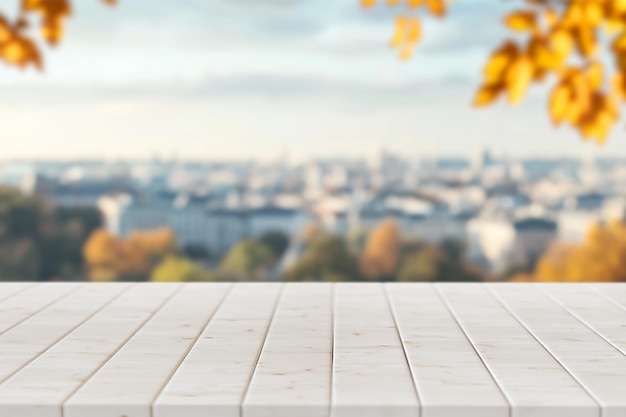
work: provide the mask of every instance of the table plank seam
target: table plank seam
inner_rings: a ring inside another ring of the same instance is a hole
[[[330,346],[331,352],[330,370],[330,374],[329,399],[329,407],[328,416],[332,417],[333,411],[334,390],[335,358],[335,343],[336,323],[335,319],[336,305],[336,287],[334,284],[331,288],[331,310],[330,315],[332,325],[330,326],[331,340]]]
[[[597,286],[586,284],[585,287],[589,288],[599,296],[603,298],[607,301],[613,304],[621,309],[626,310],[626,305],[624,305],[619,301],[613,298],[608,294],[600,290]]]
[[[42,306],[38,309],[29,314],[12,325],[4,330],[0,331],[0,336],[4,334],[26,321],[32,318],[38,314],[42,311],[63,299],[69,296],[73,293],[83,287],[87,284],[79,284],[69,291],[55,298],[48,303]],[[10,297],[5,300],[1,300],[4,301],[8,300],[12,297]]]
[[[462,323],[454,309],[440,289],[439,284],[429,284],[434,288],[435,292],[441,300],[446,308],[450,313],[463,334],[480,360],[495,383],[506,402],[508,406],[508,413],[509,417],[513,417],[513,401],[505,390],[500,382],[478,348],[475,345],[467,330]]]
[[[177,288],[168,296],[164,300],[138,327],[115,349],[108,355],[106,359],[102,362],[74,389],[65,397],[61,403],[62,411],[62,417],[65,417],[65,403],[69,401],[73,395],[77,392],[102,368],[137,334],[153,317],[158,312],[184,287],[180,283]]]
[[[31,287],[35,284],[33,283],[26,283],[28,284],[24,284],[21,288],[19,288],[0,297],[0,302],[2,302],[9,299],[14,296]]]
[[[280,304],[284,296],[285,291],[285,284],[281,282],[280,286],[280,290],[273,308],[268,325],[265,331],[264,337],[256,356],[253,366],[251,368],[248,378],[247,383],[240,401],[239,408],[239,416],[243,417],[244,413],[244,406],[245,400],[249,392],[252,380],[257,369],[259,364],[260,358],[267,342],[270,331]]]
[[[526,324],[499,295],[495,293],[491,287],[489,285],[485,286],[488,293],[512,316],[514,320],[518,322],[542,347],[573,379],[597,404],[600,412],[599,417],[603,416],[603,410],[605,406],[601,400],[594,394],[592,390],[573,373],[568,366],[566,366],[552,350],[546,346],[546,345]],[[563,309],[568,313],[570,313],[567,309]]]
[[[171,380],[198,341],[200,337],[203,333],[216,313],[224,303],[228,296],[232,291],[236,284],[231,284],[224,293],[211,314],[209,314],[208,318],[200,328],[197,334],[189,345],[186,350],[170,373],[163,382],[160,388],[158,388],[150,403],[150,415],[154,417],[154,404],[165,388]]]
[[[561,301],[559,299],[544,288],[540,286],[538,290],[547,295],[554,303],[558,305],[576,319],[584,325],[601,338],[621,354],[626,355],[626,351],[622,349],[614,343],[608,338],[600,332],[595,329],[595,327],[570,308],[568,307]],[[611,301],[607,298],[601,297],[607,301]],[[617,306],[623,308],[621,305],[613,303]]]
[[[414,373],[413,367],[411,366],[410,361],[408,357],[405,344],[400,332],[399,324],[396,315],[396,313],[393,307],[388,290],[388,284],[384,284],[382,290],[385,297],[386,302],[392,318],[398,339],[400,343],[407,367],[411,376],[411,381],[414,388],[417,399],[419,406],[419,416],[423,415],[423,410],[424,404],[419,389],[416,383],[416,376]]]
[[[28,360],[5,377],[0,380],[0,385],[15,375],[44,354],[53,347],[64,339],[75,330],[90,319],[116,300],[119,296],[129,290],[134,285],[129,285],[121,290],[111,299],[106,302],[84,318],[68,331],[64,333],[56,339],[44,349]],[[65,297],[61,297],[58,301]]]

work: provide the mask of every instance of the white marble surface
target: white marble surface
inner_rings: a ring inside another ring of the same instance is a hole
[[[491,417],[626,417],[626,284],[328,284],[324,283],[106,284],[59,283],[41,284],[0,283],[0,417]]]

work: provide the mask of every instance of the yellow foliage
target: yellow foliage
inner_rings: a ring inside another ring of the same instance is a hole
[[[395,222],[393,219],[385,219],[379,223],[377,227],[373,229],[368,239],[364,250],[360,260],[361,265],[361,269],[365,276],[371,279],[388,276],[394,273],[398,262],[400,248],[401,244],[399,231]]]
[[[626,101],[626,0],[519,0],[523,6],[503,18],[504,25],[517,34],[519,41],[505,40],[502,45],[492,53],[483,70],[483,82],[479,87],[474,98],[474,106],[481,107],[494,103],[501,94],[507,94],[509,104],[514,105],[521,101],[532,84],[550,79],[555,81],[548,99],[548,110],[555,126],[565,123],[571,125],[586,139],[593,139],[599,144],[604,143],[612,128],[619,118],[619,106]],[[390,45],[398,50],[402,59],[408,59],[422,34],[414,36],[409,40],[407,33],[408,22],[412,19],[418,22],[417,17],[404,14],[396,19],[396,28]],[[404,0],[411,12],[423,10],[437,18],[446,15],[447,2],[443,0]],[[600,39],[607,39],[608,52],[613,55],[613,67],[595,57],[600,56]],[[388,0],[388,4],[398,5],[402,0]],[[607,37],[601,38],[599,31],[605,29]]]
[[[137,276],[147,274],[153,265],[166,255],[172,252],[175,247],[175,240],[173,232],[168,229],[159,229],[152,231],[133,232],[127,239],[119,239],[103,229],[98,229],[93,232],[85,243],[83,253],[91,280],[118,280],[127,276]]]
[[[175,248],[176,241],[174,232],[168,228],[162,228],[148,231],[135,231],[129,234],[127,240],[129,244],[138,246],[144,253],[150,256],[162,256]]]
[[[32,65],[41,71],[43,67],[40,52],[33,38],[24,33],[28,27],[28,23],[24,16],[33,15],[39,15],[41,23],[40,32],[43,39],[50,45],[56,45],[62,38],[64,31],[64,21],[72,12],[70,0],[21,0],[21,15],[15,22],[11,23],[0,12],[0,59],[11,65],[15,65],[22,68]],[[114,5],[116,0],[102,0],[105,4]]]
[[[509,96],[509,104],[517,104],[523,97],[533,77],[533,63],[529,57],[524,55],[519,55],[511,65],[509,69],[507,70],[505,82]]]
[[[531,11],[520,11],[509,14],[505,19],[505,24],[510,28],[517,31],[527,31],[531,30],[536,29],[537,25],[537,17],[535,12]]]
[[[626,224],[616,221],[612,221],[605,225],[594,225],[588,232],[585,240],[580,246],[569,244],[558,243],[552,246],[540,260],[532,277],[532,281],[545,282],[621,282],[626,281]]]
[[[395,30],[390,42],[391,46],[399,49],[400,59],[408,59],[412,54],[414,46],[419,40],[421,36],[421,28],[419,20],[416,18],[411,18],[400,16],[396,19]]]

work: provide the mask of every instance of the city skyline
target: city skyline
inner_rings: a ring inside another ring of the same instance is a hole
[[[519,108],[509,108],[502,104],[483,110],[472,109],[470,105],[486,56],[507,35],[499,20],[512,5],[493,4],[486,0],[454,3],[447,19],[425,21],[424,38],[411,62],[400,62],[387,45],[392,29],[394,12],[382,6],[371,11],[361,9],[358,0],[341,0],[328,5],[310,0],[269,0],[250,2],[202,1],[184,0],[175,5],[159,2],[148,8],[125,0],[111,10],[96,1],[75,4],[75,15],[67,23],[67,35],[57,50],[45,48],[45,73],[0,67],[0,122],[5,140],[1,158],[130,158],[177,154],[180,158],[229,159],[270,158],[289,150],[307,156],[370,156],[383,146],[391,151],[409,155],[476,155],[484,146],[506,156],[626,156],[624,121],[616,125],[607,145],[603,148],[581,141],[577,133],[567,128],[553,130],[546,110],[546,93],[535,87]]]

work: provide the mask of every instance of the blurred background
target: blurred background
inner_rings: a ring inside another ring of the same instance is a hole
[[[481,111],[470,106],[486,58],[507,34],[500,20],[511,7],[491,0],[460,1],[445,20],[424,20],[424,36],[410,61],[400,61],[388,46],[394,12],[387,7],[365,12],[357,0],[192,0],[140,2],[125,0],[110,9],[96,1],[75,1],[60,46],[44,49],[44,72],[0,64],[0,281],[227,281],[626,281],[626,138],[622,126],[617,126],[604,147],[582,141],[573,129],[553,127],[546,112],[545,87],[534,87],[521,105],[513,110],[502,103]],[[2,1],[0,10],[8,17],[19,15],[19,1]]]

